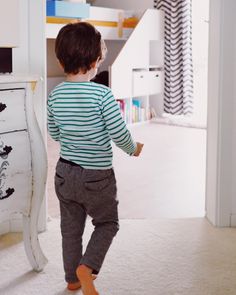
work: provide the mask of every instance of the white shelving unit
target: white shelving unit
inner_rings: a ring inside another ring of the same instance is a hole
[[[134,29],[128,28],[121,28],[119,23],[125,13],[123,10],[98,7],[91,7],[89,22],[90,20],[100,32],[108,47],[108,55],[106,60],[99,71],[108,70],[110,86],[116,99],[119,101],[127,123],[130,124],[142,121],[148,121],[150,118],[150,109],[154,108],[156,113],[162,113],[163,95],[163,88],[164,40],[164,17],[162,12],[154,9],[147,9]],[[64,24],[47,23],[46,27],[47,47],[47,57],[48,93],[58,83],[63,80],[63,73],[56,60],[54,52],[55,39],[60,29]]]
[[[148,8],[142,16],[139,22],[135,28],[110,67],[110,84],[116,99],[125,99],[129,100],[129,111],[131,120],[128,120],[127,123],[134,123],[142,121],[148,121],[150,118],[150,112],[151,108],[155,108],[155,113],[162,112],[163,96],[163,79],[164,49],[164,29],[163,27],[164,21],[162,12]],[[137,111],[134,105],[134,101],[139,103],[141,110],[137,109],[141,116],[137,119],[133,113]],[[142,113],[144,113],[144,119]]]

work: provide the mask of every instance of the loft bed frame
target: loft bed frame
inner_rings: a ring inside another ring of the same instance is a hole
[[[126,40],[134,29],[138,22],[138,18],[132,15],[132,12],[122,10],[118,9],[114,9],[99,7],[95,7],[91,6],[89,11],[89,19],[82,19],[88,22],[95,26],[101,33],[104,39],[119,40]],[[48,15],[46,23],[46,38],[56,38],[57,32],[66,24],[72,22],[77,22],[82,20],[80,19],[74,18],[50,17]]]

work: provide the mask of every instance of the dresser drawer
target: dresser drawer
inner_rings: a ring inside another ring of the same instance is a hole
[[[133,95],[134,97],[146,95],[151,95],[163,92],[164,82],[164,71],[155,70],[153,71],[134,71],[133,74]]]
[[[25,90],[23,89],[14,89],[10,90],[0,90],[0,133],[5,132],[17,130],[22,130],[27,128],[25,112]]]
[[[6,172],[8,177],[31,170],[31,155],[30,144],[28,134],[26,131],[18,131],[20,132],[15,132],[0,134],[0,166],[4,162],[8,163]]]
[[[133,96],[135,97],[144,95],[148,95],[148,71],[133,71]]]
[[[7,177],[5,181],[4,185],[0,190],[0,220],[4,220],[4,216],[9,216],[9,213],[19,212],[21,213],[28,214],[30,206],[30,202],[32,194],[32,175],[31,171],[27,171],[29,172],[15,174],[13,177]],[[5,173],[8,174],[8,167]]]
[[[148,93],[150,95],[157,94],[163,92],[164,86],[164,72],[162,71],[150,71],[147,73]]]
[[[29,142],[28,133],[24,131],[0,134],[0,212],[6,211],[11,212],[26,212],[27,208],[29,208],[29,201],[32,194],[32,182],[31,159],[30,143]]]

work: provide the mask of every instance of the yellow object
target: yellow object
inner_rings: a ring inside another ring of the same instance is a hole
[[[79,19],[77,19],[63,18],[57,17],[47,17],[47,23],[61,24],[74,23],[82,21]],[[88,20],[84,20],[87,22],[95,26],[115,27],[118,27],[119,22],[107,21]],[[137,25],[138,21],[138,19],[136,18],[128,18],[123,20],[122,25],[123,28],[133,28]]]
[[[139,19],[138,21],[138,18],[134,17],[132,17],[124,19],[123,23],[123,27],[126,28],[135,28],[138,23]]]
[[[32,93],[33,91],[34,93],[37,83],[36,81],[32,81],[31,83],[30,81]]]

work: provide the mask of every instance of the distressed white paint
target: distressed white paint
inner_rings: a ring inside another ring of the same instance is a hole
[[[37,122],[34,110],[33,101],[33,94],[30,90],[31,85],[27,83],[27,92],[29,93],[29,97],[26,101],[26,116],[28,124],[28,128],[31,144],[32,170],[33,175],[32,188],[33,189],[32,193],[31,206],[30,211],[28,216],[23,215],[24,240],[24,244],[26,249],[26,253],[34,270],[41,271],[47,262],[47,260],[43,254],[39,244],[38,237],[38,223],[39,215],[42,204],[44,198],[47,176],[47,157],[44,140],[41,131]]]
[[[4,188],[10,187],[15,189],[14,193],[8,198],[0,200],[0,222],[7,221],[13,215],[20,212],[23,216],[23,224],[24,244],[29,261],[34,270],[38,271],[42,270],[47,261],[43,254],[38,241],[38,218],[45,191],[47,172],[47,162],[46,151],[41,133],[35,116],[33,104],[33,91],[36,81],[33,79],[21,79],[4,77],[0,83],[0,89],[8,89],[6,92],[7,95],[5,101],[7,108],[0,113],[0,119],[5,110],[8,110],[7,120],[0,127],[0,137],[4,144],[13,147],[6,160],[10,163],[6,171],[6,182]],[[23,129],[17,129],[17,126],[12,126],[10,121],[14,121],[14,117],[18,116],[18,111],[22,111],[26,127],[22,125]],[[7,102],[13,99],[16,105],[23,103],[24,107],[20,109]],[[22,88],[23,90],[10,91],[15,88]],[[16,98],[19,93],[19,101],[17,102]],[[10,129],[5,126],[9,122]],[[23,93],[25,93],[23,102],[22,99]]]
[[[1,132],[5,132],[13,130],[19,130],[26,129],[26,122],[24,113],[25,97],[25,93],[24,89],[19,89],[15,90],[11,90],[1,91],[0,94],[0,102],[8,106],[7,107],[3,112],[1,112],[0,120],[1,128]],[[12,120],[13,114],[13,110],[14,112],[14,120]]]
[[[13,74],[19,76],[19,75],[28,76],[36,75],[39,77],[35,91],[34,108],[36,116],[44,141],[46,142],[46,86],[45,82],[46,78],[46,45],[45,30],[46,8],[46,1],[42,0],[37,1],[33,0],[19,0],[20,3],[18,12],[20,21],[19,37],[20,41],[19,47],[13,49]],[[40,232],[46,230],[47,220],[47,208],[46,199],[45,197],[40,212],[38,228]],[[11,230],[17,231],[22,228],[22,221],[20,218],[17,227],[16,216],[14,222],[11,226]],[[0,80],[4,79],[4,77],[0,77]],[[1,223],[0,225],[0,232],[1,230]]]

